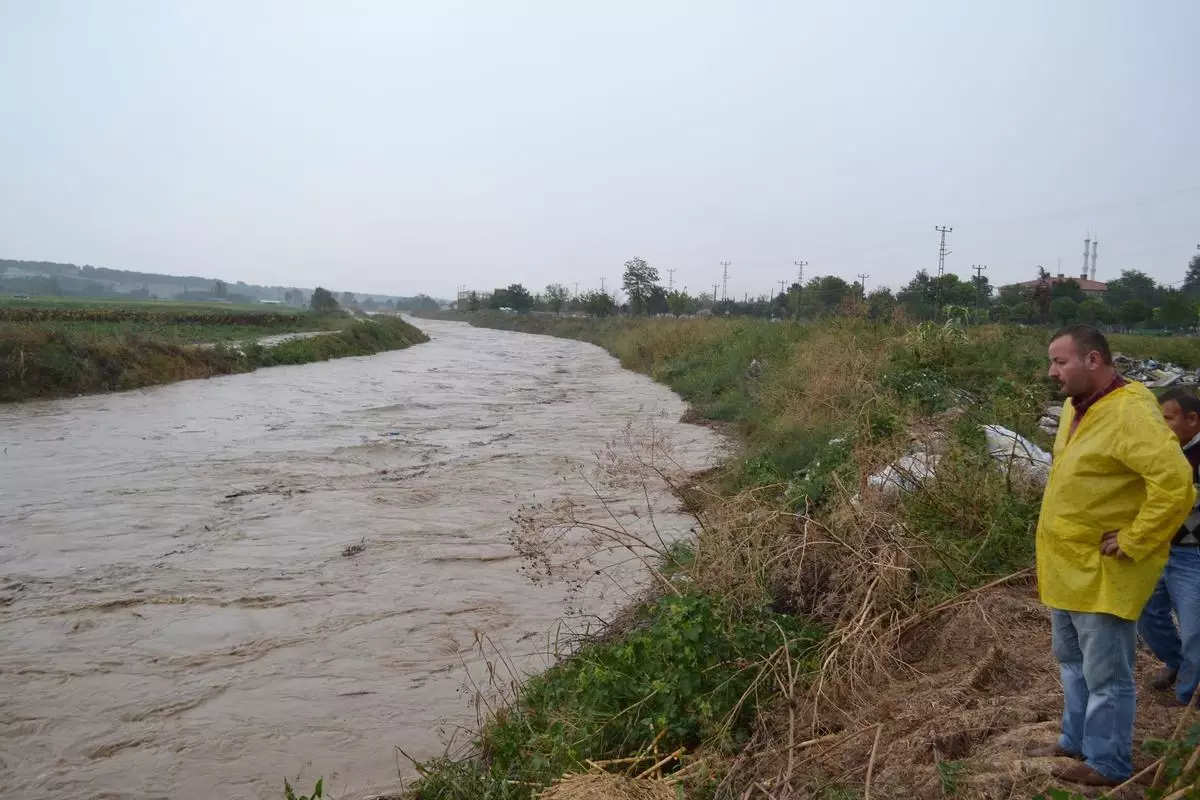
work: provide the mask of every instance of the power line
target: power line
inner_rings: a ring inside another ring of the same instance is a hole
[[[723,268],[722,289],[722,301],[723,303],[727,302],[728,269],[731,264],[729,261],[720,262]]]

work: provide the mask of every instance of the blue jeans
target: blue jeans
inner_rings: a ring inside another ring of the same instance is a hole
[[[1067,751],[1082,755],[1088,765],[1110,779],[1124,782],[1132,773],[1133,730],[1136,705],[1136,698],[1133,672],[1137,639],[1136,622],[1101,613],[1075,612],[1052,609],[1052,648],[1059,665],[1064,695],[1064,710],[1059,745]]]
[[[1138,631],[1145,643],[1168,668],[1179,671],[1176,687],[1177,697],[1184,703],[1189,703],[1200,679],[1200,546],[1173,546],[1165,569],[1138,622]],[[1178,621],[1178,630],[1172,616],[1173,610]]]

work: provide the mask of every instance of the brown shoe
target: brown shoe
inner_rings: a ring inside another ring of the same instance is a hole
[[[1053,768],[1051,774],[1057,779],[1079,785],[1091,787],[1113,787],[1118,786],[1119,782],[1109,778],[1084,763],[1077,763],[1067,766]]]
[[[1178,670],[1164,666],[1157,671],[1151,680],[1150,685],[1154,690],[1164,692],[1169,691],[1176,683],[1178,676]]]
[[[1029,747],[1025,751],[1026,756],[1034,758],[1068,758],[1080,761],[1084,758],[1082,754],[1072,752],[1062,747],[1057,743],[1050,745],[1037,745]]]

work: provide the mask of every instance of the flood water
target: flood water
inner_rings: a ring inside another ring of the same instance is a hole
[[[323,774],[337,798],[363,797],[399,788],[397,745],[418,758],[442,753],[444,732],[475,720],[463,682],[487,673],[474,645],[478,631],[524,669],[541,663],[567,602],[562,583],[531,584],[509,544],[510,517],[521,505],[571,495],[590,502],[584,513],[605,516],[580,473],[632,422],[635,432],[651,424],[672,444],[675,461],[692,470],[712,462],[719,444],[710,430],[678,423],[685,406],[675,395],[644,377],[625,371],[601,349],[575,342],[421,321],[434,340],[407,350],[114,394],[0,406],[0,791],[21,798],[280,798],[284,776],[308,783]],[[623,602],[613,584],[596,580],[583,594],[584,611],[604,615]],[[655,493],[657,526],[669,537],[695,524]],[[620,518],[634,520],[641,490],[606,495]]]

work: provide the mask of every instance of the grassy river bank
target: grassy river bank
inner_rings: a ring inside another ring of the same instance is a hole
[[[20,305],[0,307],[0,402],[132,389],[190,379],[245,372],[268,366],[298,364],[404,348],[428,340],[423,333],[397,317],[380,316],[357,320],[345,314],[319,315],[306,312],[247,309],[214,304],[198,305],[148,303],[59,306]],[[322,334],[290,339],[269,346],[257,343],[261,338],[318,332]]]
[[[420,800],[601,797],[775,798],[946,797],[1069,797],[1050,783],[1051,760],[1025,757],[1027,745],[1052,741],[1061,701],[1049,646],[1049,623],[1032,586],[1033,532],[1040,502],[1039,486],[990,457],[981,425],[997,423],[1050,447],[1037,422],[1052,396],[1043,376],[1047,330],[1015,327],[895,326],[842,319],[808,326],[750,320],[599,320],[479,314],[471,324],[581,339],[604,347],[626,366],[664,382],[691,403],[695,421],[722,424],[741,444],[739,455],[697,481],[678,479],[679,496],[701,522],[695,543],[664,548],[644,543],[661,579],[657,594],[548,671],[511,686],[488,711],[470,749],[419,765],[422,778],[407,794]],[[1200,366],[1200,340],[1117,336],[1113,347],[1131,356]],[[1151,705],[1139,710],[1140,767],[1165,748],[1179,716]],[[867,478],[913,452],[936,466],[932,476],[914,475],[907,491],[879,491]],[[1197,734],[1175,745],[1176,761],[1164,780],[1192,781],[1178,775]]]

